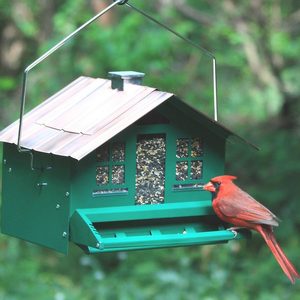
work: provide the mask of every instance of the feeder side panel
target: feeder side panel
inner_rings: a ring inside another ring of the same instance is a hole
[[[48,154],[34,152],[33,161],[34,170],[31,169],[31,157],[29,153],[19,153],[16,146],[4,143],[3,151],[3,188],[1,216],[1,230],[3,233],[53,249],[66,254],[68,250],[69,220],[69,199],[70,195],[69,164],[69,159]]]

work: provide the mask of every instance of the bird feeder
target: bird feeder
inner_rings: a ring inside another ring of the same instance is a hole
[[[219,123],[191,107],[173,93],[161,91],[141,84],[144,74],[137,72],[111,72],[107,78],[80,77],[0,132],[0,139],[3,143],[3,187],[1,217],[1,229],[3,233],[35,243],[64,253],[68,252],[69,242],[73,242],[89,253],[144,249],[207,244],[226,242],[234,238],[234,234],[226,230],[212,210],[210,193],[202,190],[202,185],[214,176],[224,173],[225,144],[227,139],[234,138],[245,141]]]

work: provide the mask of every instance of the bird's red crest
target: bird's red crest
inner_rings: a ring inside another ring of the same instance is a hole
[[[219,182],[221,183],[227,181],[232,181],[236,179],[237,179],[237,177],[232,175],[220,175],[222,176],[218,176],[211,179],[212,182]]]

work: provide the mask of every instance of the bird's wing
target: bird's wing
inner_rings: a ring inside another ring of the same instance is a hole
[[[272,226],[278,226],[279,219],[269,210],[264,206],[253,198],[249,194],[238,188],[237,188],[231,196],[222,197],[222,201],[219,202],[219,209],[225,216],[230,217],[238,218],[251,223],[271,225]]]

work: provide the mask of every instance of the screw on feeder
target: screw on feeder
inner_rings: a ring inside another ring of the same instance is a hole
[[[44,182],[40,182],[42,183],[37,183],[37,187],[44,187],[48,186],[48,183]]]
[[[63,232],[62,237],[65,238],[67,237],[67,232]]]
[[[68,192],[66,192],[65,195],[67,197],[69,197],[70,193]]]

